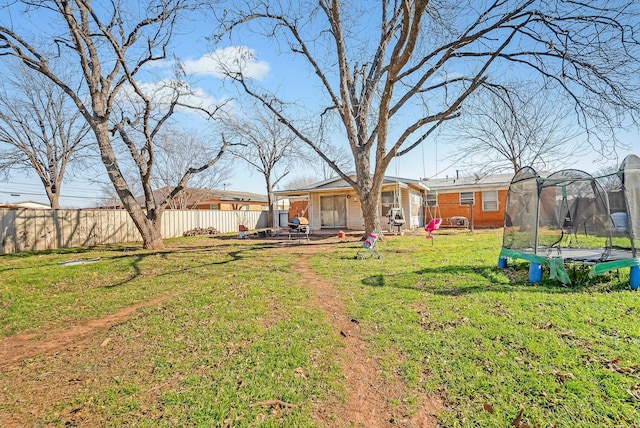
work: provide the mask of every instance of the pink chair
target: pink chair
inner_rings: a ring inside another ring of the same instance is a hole
[[[432,240],[432,246],[433,244],[433,237],[432,232],[439,229],[440,226],[442,222],[442,218],[434,218],[425,226],[425,230],[427,233],[426,239],[427,238]]]

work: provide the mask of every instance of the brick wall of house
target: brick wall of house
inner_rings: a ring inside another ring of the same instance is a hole
[[[482,191],[474,192],[473,218],[475,227],[502,227],[504,220],[504,210],[508,190],[498,190],[498,211],[483,211],[482,196]],[[453,193],[438,193],[439,214],[436,210],[437,215],[445,219],[457,216],[465,217],[471,222],[470,207],[465,205],[460,205],[460,191]],[[434,212],[434,207],[431,207],[431,212]],[[428,212],[426,218],[430,218]],[[443,226],[447,225],[446,221]]]

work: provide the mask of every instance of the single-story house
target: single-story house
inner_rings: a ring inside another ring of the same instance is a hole
[[[172,209],[209,210],[236,211],[269,211],[268,199],[267,196],[253,193],[227,190],[195,189],[189,188],[183,191],[167,208]],[[154,191],[155,199],[164,198],[170,191],[166,188]],[[139,195],[136,199],[140,204],[144,204],[144,197]]]
[[[443,226],[470,226],[472,221],[474,227],[503,227],[506,199],[510,183],[514,175],[513,173],[482,176],[449,177],[438,179],[423,179],[422,183],[430,189],[426,194],[425,217],[428,221],[433,217],[443,218]]]
[[[268,199],[266,195],[258,194],[247,192],[220,190],[209,190],[207,196],[202,200],[196,204],[196,209],[207,209],[232,210],[269,211]]]
[[[297,215],[308,218],[310,231],[319,231],[323,229],[364,230],[364,221],[359,200],[355,190],[340,177],[330,179],[315,183],[300,189],[275,191],[274,196],[279,199],[289,199],[290,209],[286,211],[279,211],[274,217],[274,227],[286,227],[288,220]],[[380,218],[380,223],[383,228],[391,230],[388,219],[388,215],[391,210],[401,208],[405,222],[402,228],[416,228],[424,226],[424,212],[423,207],[428,187],[418,180],[385,176],[383,181],[381,202],[378,214]]]

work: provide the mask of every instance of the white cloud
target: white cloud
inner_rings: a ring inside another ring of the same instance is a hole
[[[185,71],[189,74],[195,74],[212,75],[219,78],[224,78],[227,74],[241,72],[247,78],[261,80],[266,76],[270,69],[269,63],[262,61],[258,61],[254,50],[244,46],[234,46],[221,49],[204,55],[200,58],[196,60],[185,60],[184,65]]]
[[[138,82],[137,85],[144,94],[151,99],[155,106],[161,109],[168,107],[174,98],[177,90],[180,94],[180,103],[186,105],[210,111],[214,111],[216,107],[224,103],[226,100],[214,98],[201,88],[194,87],[183,81],[169,80],[161,80],[156,82]],[[132,106],[138,104],[139,100],[132,87],[128,86],[124,86],[118,97],[121,103],[128,103]],[[177,109],[183,112],[196,114],[200,116],[205,114],[195,109],[177,106]]]

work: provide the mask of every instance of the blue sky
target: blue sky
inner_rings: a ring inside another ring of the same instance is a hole
[[[205,38],[209,35],[209,26],[204,17],[201,21],[193,20],[180,26],[180,36],[175,39],[174,47],[186,70],[191,76],[191,86],[200,96],[203,103],[214,104],[222,100],[237,97],[237,92],[230,83],[224,81],[215,61],[227,59],[232,67],[240,52],[246,60],[243,64],[244,72],[274,91],[286,91],[290,98],[304,99],[306,103],[318,96],[307,71],[299,68],[290,56],[280,53],[278,47],[257,38],[242,37],[242,43],[225,39],[216,47]],[[392,162],[386,174],[412,178],[442,178],[456,175],[456,169],[463,168],[448,157],[448,145],[439,141],[437,133],[410,153]],[[36,176],[27,177],[22,174],[16,174],[6,182],[0,182],[0,202],[13,202],[24,200],[47,201]],[[85,180],[68,177],[63,184],[61,202],[63,207],[89,206],[98,189]],[[236,162],[233,176],[224,181],[226,189],[264,193],[263,178],[243,163]],[[154,84],[153,79],[160,79],[170,74],[172,64],[166,60],[155,64],[146,84],[151,88]],[[591,172],[603,165],[593,156],[576,160],[576,165],[569,165]],[[19,27],[37,24],[33,20],[21,23],[22,16],[13,14],[10,20]],[[640,152],[640,142],[633,141],[635,135],[629,135],[625,137],[635,150]],[[310,174],[302,165],[300,169],[290,173],[289,178]],[[42,24],[44,29],[47,25],[45,17],[31,17]],[[103,169],[98,166],[94,175],[99,175]],[[620,160],[627,152],[620,152]]]

